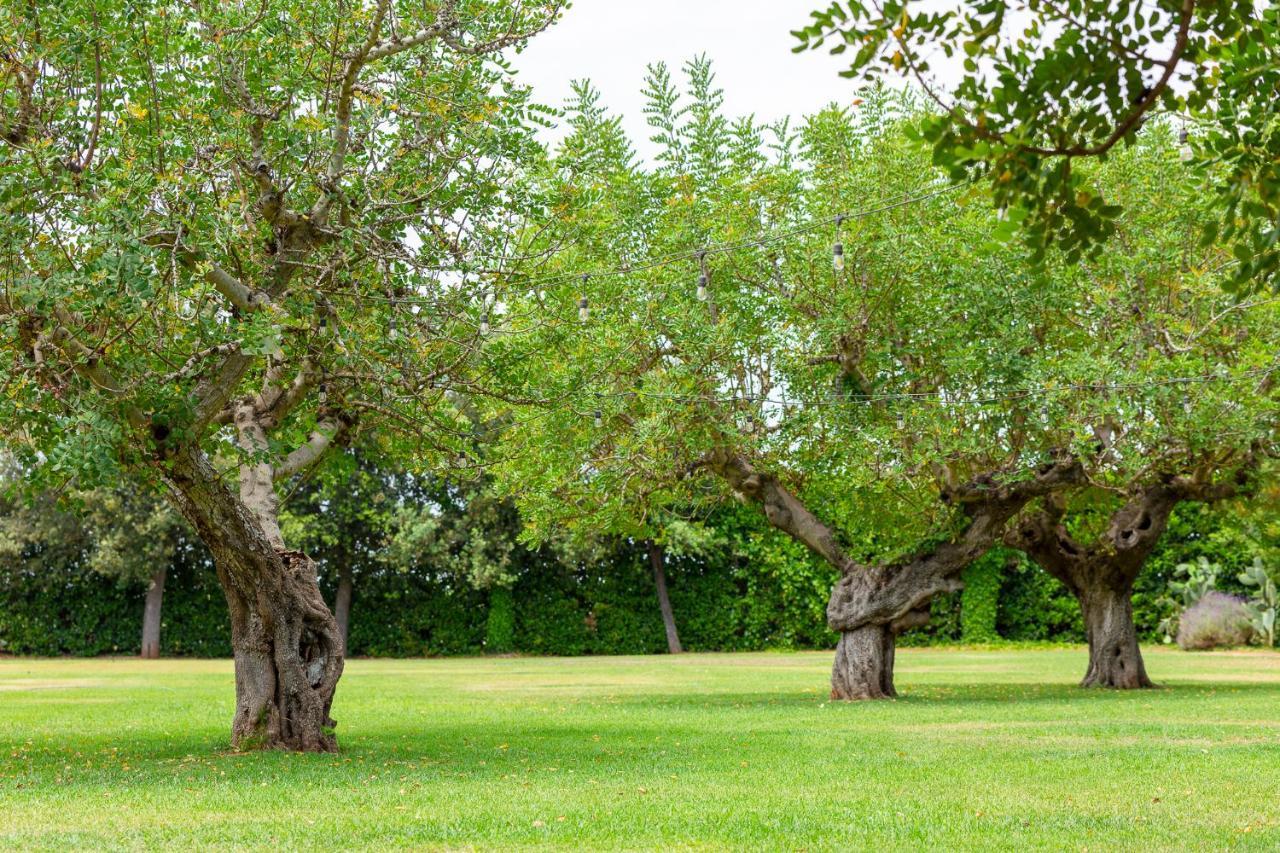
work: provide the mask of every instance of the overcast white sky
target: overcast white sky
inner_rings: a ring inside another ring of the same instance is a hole
[[[790,31],[804,25],[811,10],[823,4],[823,0],[576,0],[557,26],[533,39],[525,53],[513,58],[522,80],[532,86],[539,102],[561,107],[570,91],[570,80],[587,77],[603,92],[603,101],[611,113],[624,116],[625,127],[642,155],[650,150],[640,94],[647,64],[663,60],[676,72],[686,60],[704,52],[713,60],[730,115],[754,114],[763,121],[812,112],[833,101],[848,104],[854,97],[856,82],[837,76],[847,63],[822,51],[793,54]]]

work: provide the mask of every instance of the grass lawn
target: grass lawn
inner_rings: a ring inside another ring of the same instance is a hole
[[[339,755],[236,754],[226,751],[233,694],[229,661],[0,660],[0,846],[21,848],[254,847],[740,847],[807,848],[1280,849],[1280,653],[1205,653],[1147,650],[1148,670],[1164,689],[1120,694],[1073,688],[1086,663],[1083,650],[905,650],[898,655],[899,701],[840,705],[825,699],[829,653],[554,659],[465,659],[349,662],[335,708],[343,751]]]

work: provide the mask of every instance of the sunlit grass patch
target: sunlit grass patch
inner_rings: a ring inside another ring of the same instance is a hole
[[[1075,688],[1085,660],[1082,648],[900,651],[897,702],[842,704],[827,700],[828,653],[555,659],[465,659],[350,662],[335,707],[342,751],[339,755],[237,754],[226,750],[233,695],[228,661],[0,660],[0,761],[0,844],[15,848],[257,847],[529,847],[1004,848],[1276,849],[1280,841],[1280,653],[1200,654],[1148,649],[1148,667],[1163,689],[1123,694]]]

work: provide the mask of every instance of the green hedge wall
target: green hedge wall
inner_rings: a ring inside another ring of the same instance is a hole
[[[382,570],[356,573],[349,649],[354,656],[411,656],[477,654],[509,651],[546,655],[663,653],[666,642],[647,555],[640,543],[624,543],[601,565],[570,566],[539,551],[521,551],[514,584],[509,590],[482,591],[447,576]],[[720,519],[730,545],[718,550],[714,559],[669,554],[667,570],[670,595],[683,647],[696,651],[728,651],[773,648],[831,648],[837,638],[825,625],[825,607],[835,572],[791,541],[758,527],[750,516]],[[138,650],[145,588],[143,584],[118,582],[76,566],[36,573],[19,564],[0,564],[0,653],[49,655],[135,654]],[[901,636],[902,646],[958,641],[987,642],[993,639],[1083,641],[1083,632],[1076,600],[1059,584],[1015,552],[996,551],[965,572],[966,590],[934,600],[931,624]],[[1135,591],[1135,617],[1143,640],[1156,641],[1164,586],[1178,563],[1204,554],[1225,564],[1224,586],[1252,556],[1249,546],[1221,516],[1198,506],[1176,513],[1165,541],[1153,556]],[[189,553],[169,570],[164,607],[162,650],[168,655],[229,656],[229,619],[223,596],[207,560]],[[321,585],[332,602],[334,582],[324,577]]]

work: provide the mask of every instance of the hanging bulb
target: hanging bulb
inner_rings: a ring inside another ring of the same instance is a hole
[[[328,398],[327,385],[321,382],[318,389],[318,401],[322,406],[326,403]]]
[[[185,321],[190,321],[195,319],[197,313],[191,300],[186,298],[175,299],[175,312],[179,318]]]
[[[328,332],[328,320],[327,315],[321,313],[318,323],[318,334],[322,337],[326,336]]]
[[[846,217],[842,214],[836,216],[835,220],[836,232],[836,241],[833,247],[833,264],[834,270],[838,273],[843,271],[845,267],[844,249],[842,239],[841,231],[843,223]]]
[[[704,273],[699,276],[697,285],[696,296],[699,301],[707,301],[708,297],[708,276]]]
[[[1189,143],[1189,134],[1185,126],[1180,129],[1178,139],[1180,145],[1179,152],[1179,156],[1182,162],[1187,163],[1194,159],[1194,151]]]
[[[578,301],[579,312],[579,318],[581,322],[585,323],[589,320],[590,312],[588,299],[586,296],[582,296]]]
[[[482,336],[489,336],[491,329],[489,318],[489,314],[485,313],[480,320],[479,329],[479,334]]]
[[[396,320],[394,315],[390,315],[388,322],[388,340],[394,340],[398,338],[398,330]]]
[[[594,424],[597,429],[603,428],[604,422],[602,412],[599,410],[594,410]]]
[[[905,428],[905,419],[903,415],[899,414],[896,420],[896,426],[899,431],[903,431]]]

